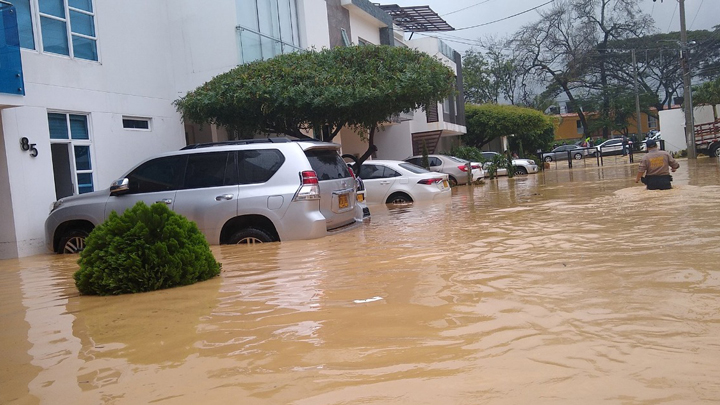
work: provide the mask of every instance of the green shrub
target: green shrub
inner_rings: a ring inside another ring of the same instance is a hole
[[[469,146],[455,146],[457,147],[452,147],[450,151],[445,153],[446,154],[474,162],[478,162],[483,163],[487,161],[481,154],[481,150],[475,147]]]
[[[125,211],[123,215],[112,212],[108,220],[94,229],[86,239],[86,247],[81,253],[78,262],[80,268],[74,275],[76,285],[81,294],[104,295],[144,292],[191,284],[211,278],[219,274],[221,264],[216,262],[207,242],[195,223],[172,211],[164,203],[156,203],[149,207],[142,202],[138,202],[133,208]]]

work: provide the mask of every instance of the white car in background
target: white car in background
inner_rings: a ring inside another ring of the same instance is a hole
[[[448,174],[451,186],[458,185],[467,184],[467,166],[468,161],[454,156],[433,154],[428,156],[428,162],[430,171]],[[484,178],[484,171],[481,163],[475,162],[470,162],[472,174],[472,181],[478,181]],[[415,156],[405,159],[405,161],[414,164],[418,166],[422,166],[422,156]]]
[[[400,204],[423,200],[434,200],[450,198],[451,190],[447,174],[432,172],[411,163],[393,160],[368,160],[362,164],[359,175],[363,180],[366,192],[365,197],[368,204]]]
[[[520,174],[524,175],[538,172],[539,168],[533,160],[516,158],[517,159],[512,159],[512,163],[515,168],[516,174]],[[498,152],[483,151],[481,153],[484,159],[488,160],[484,165],[484,169],[487,170],[487,167],[496,155],[500,155]],[[497,176],[502,176],[507,175],[507,169],[503,168],[497,168]]]

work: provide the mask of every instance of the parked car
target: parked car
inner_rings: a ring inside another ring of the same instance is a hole
[[[568,151],[572,159],[579,160],[588,155],[587,149],[581,147],[577,145],[562,145],[553,149],[552,151],[542,154],[543,161],[548,162],[556,161],[561,160],[568,160]]]
[[[291,141],[285,138],[269,138],[193,145],[145,160],[114,182],[109,189],[60,199],[54,203],[45,224],[46,244],[54,252],[74,253],[83,249],[85,237],[114,211],[120,214],[140,201],[150,205],[157,202],[166,203],[169,208],[195,222],[210,244],[254,243],[317,238],[352,227],[362,221],[363,213],[356,196],[356,182],[338,152],[341,145],[311,141]]]
[[[536,163],[532,160],[528,159],[521,159],[517,158],[512,160],[512,164],[515,169],[517,174],[521,174],[524,175],[538,172],[539,168]],[[496,155],[500,155],[498,152],[484,151],[480,154],[488,161],[483,164],[483,169],[486,171],[491,162]],[[502,176],[507,175],[507,168],[497,168],[497,176]]]
[[[366,190],[366,199],[369,204],[391,204],[409,203],[422,200],[436,200],[451,197],[451,191],[447,174],[429,171],[419,166],[404,161],[386,160],[370,160],[363,163],[360,169],[360,176],[363,180]]]
[[[434,155],[428,155],[429,171],[438,172],[448,174],[448,178],[451,186],[462,184],[467,184],[467,165],[468,161],[454,156],[432,154]],[[471,162],[472,174],[473,181],[481,180],[484,176],[484,171],[480,162]],[[422,156],[415,156],[405,159],[405,161],[422,167]]]
[[[614,138],[603,142],[596,146],[596,150],[592,155],[596,156],[602,151],[602,156],[612,155],[623,154],[623,138]],[[632,145],[632,141],[628,140],[627,145],[628,153]]]
[[[661,131],[652,131],[642,142],[640,148],[641,151],[647,151],[647,141],[652,139],[659,143],[658,141],[661,139]]]
[[[361,208],[363,213],[363,220],[369,220],[371,215],[366,203],[365,196],[365,187],[362,178],[355,174],[353,168],[352,170],[353,163],[347,163],[348,168],[353,176],[356,180],[356,199],[358,204]]]

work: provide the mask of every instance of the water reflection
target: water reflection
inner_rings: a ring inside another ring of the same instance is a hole
[[[619,161],[612,165],[552,169],[536,175],[496,179],[477,187],[456,187],[450,200],[440,203],[417,203],[409,207],[372,206],[373,219],[361,229],[318,240],[263,245],[213,247],[224,268],[220,277],[192,286],[146,294],[117,297],[79,297],[71,284],[75,258],[48,256],[0,262],[0,318],[5,328],[1,335],[0,403],[227,403],[338,404],[342,403],[407,404],[466,403],[696,403],[720,398],[717,336],[720,332],[720,273],[715,262],[720,255],[720,236],[712,224],[720,194],[720,172],[717,160],[701,159],[695,162],[682,161],[672,191],[648,191],[634,183],[634,166]]]

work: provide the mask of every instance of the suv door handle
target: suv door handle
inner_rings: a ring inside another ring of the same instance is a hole
[[[163,203],[167,205],[171,205],[172,203],[172,199],[166,198],[155,202],[158,203]]]
[[[222,195],[216,196],[216,201],[228,200],[232,200],[234,196],[231,194],[226,194]]]

